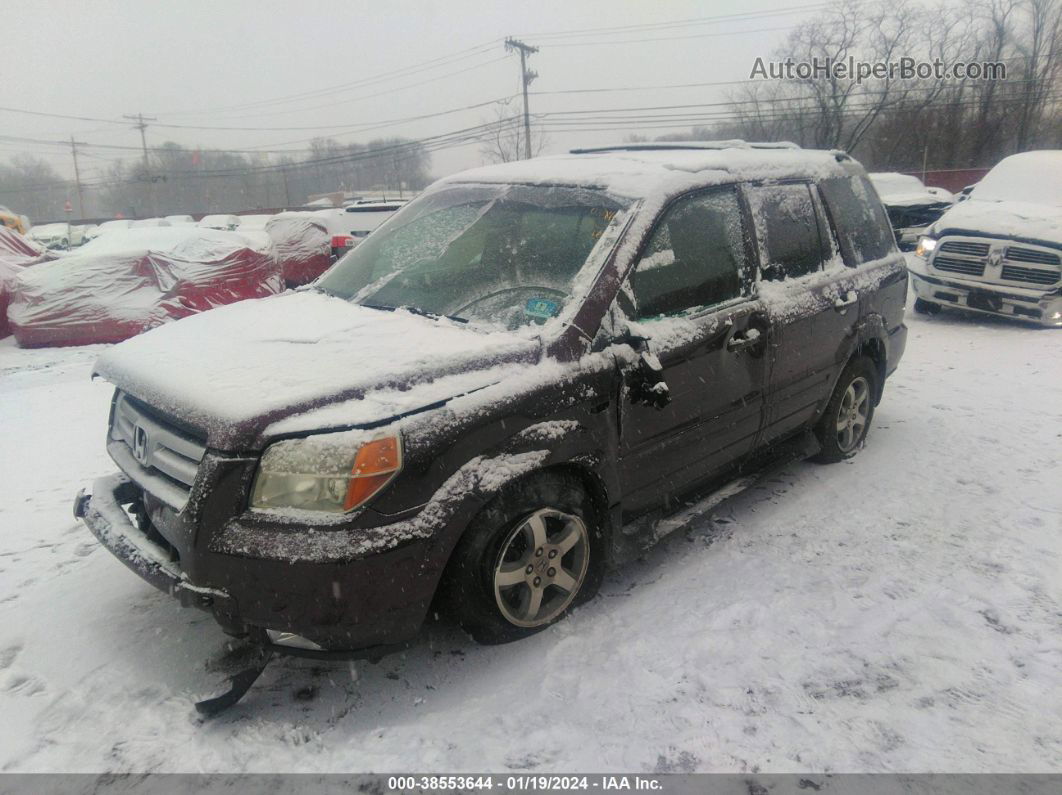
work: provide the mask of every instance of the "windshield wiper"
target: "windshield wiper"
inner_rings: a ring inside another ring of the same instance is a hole
[[[359,306],[384,311],[394,311],[398,309],[402,309],[414,314],[434,319],[446,318],[461,323],[469,323],[468,319],[454,315],[442,315],[417,307],[408,305],[398,306],[367,304],[364,303]]]

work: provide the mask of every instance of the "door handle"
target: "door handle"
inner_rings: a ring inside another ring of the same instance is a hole
[[[844,297],[838,297],[834,302],[833,306],[835,310],[842,314],[846,311],[848,307],[853,305],[858,302],[858,296],[855,291],[849,290]]]
[[[743,334],[736,334],[729,339],[726,344],[728,351],[736,352],[754,347],[760,344],[764,340],[763,335],[757,328],[752,328]]]

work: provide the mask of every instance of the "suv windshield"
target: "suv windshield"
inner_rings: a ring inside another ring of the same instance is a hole
[[[571,297],[573,280],[623,205],[599,191],[561,187],[510,185],[459,185],[436,191],[410,204],[344,257],[317,282],[317,288],[363,305],[383,308],[406,307],[420,312],[499,324],[511,329],[554,317]]]

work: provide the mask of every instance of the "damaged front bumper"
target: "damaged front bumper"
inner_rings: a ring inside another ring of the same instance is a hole
[[[932,303],[979,313],[1001,316],[1049,327],[1062,327],[1062,295],[1057,287],[1049,291],[999,285],[981,281],[970,281],[928,273],[922,268],[911,267],[909,271],[913,290],[917,297]]]
[[[210,587],[193,582],[172,551],[151,536],[156,530],[141,514],[143,493],[140,487],[121,472],[94,481],[91,496],[80,493],[74,501],[74,514],[117,559],[151,585],[177,599],[180,604],[209,611],[228,634],[245,638],[270,651],[309,657],[374,660],[407,646],[417,633],[431,598],[420,598],[410,579],[421,572],[422,551],[404,548],[341,563],[284,562],[207,553],[213,577]],[[381,585],[407,579],[403,588],[387,589]]]
[[[74,502],[74,516],[84,522],[93,534],[114,556],[148,583],[178,599],[183,606],[193,606],[208,610],[230,606],[233,599],[223,590],[192,585],[179,567],[132,519],[124,507],[140,500],[140,490],[130,479],[119,473],[95,480],[91,497],[80,492]]]

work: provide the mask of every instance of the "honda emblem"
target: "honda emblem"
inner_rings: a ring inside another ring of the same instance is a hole
[[[134,429],[132,450],[134,458],[141,464],[146,464],[148,456],[148,435],[145,429],[141,425],[136,425]]]

